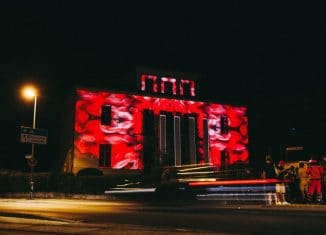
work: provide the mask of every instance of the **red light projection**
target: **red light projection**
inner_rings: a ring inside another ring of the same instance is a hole
[[[173,95],[176,95],[177,93],[177,89],[176,80],[177,79],[173,78],[162,77],[161,80],[162,81],[161,86],[161,93],[165,94],[163,93],[167,92],[165,91],[165,87],[166,85],[164,84],[171,84],[172,86],[172,91]]]
[[[146,90],[146,80],[148,83],[148,79],[150,81],[152,81],[152,89],[155,94],[158,90],[157,83],[157,76],[153,75],[147,75],[143,74],[141,77],[141,90],[144,91]]]
[[[221,167],[221,151],[227,151],[229,164],[233,164],[237,162],[248,163],[249,159],[248,152],[248,132],[247,128],[248,124],[245,107],[234,107],[227,105],[205,103],[205,102],[153,97],[101,91],[92,91],[84,89],[78,89],[75,107],[76,111],[75,116],[75,135],[74,139],[75,155],[76,158],[92,159],[99,159],[99,145],[106,144],[110,144],[111,148],[110,157],[110,163],[112,168],[143,169],[144,165],[142,160],[144,143],[143,128],[143,110],[152,110],[155,116],[159,116],[162,111],[169,112],[176,115],[196,114],[196,118],[198,133],[198,163],[203,162],[204,156],[203,142],[204,134],[203,120],[208,119],[209,153],[210,161],[213,165]],[[101,125],[101,106],[106,105],[111,106],[111,118],[110,125]],[[221,116],[226,116],[228,123],[228,131],[225,135],[221,130]]]
[[[152,93],[156,93],[158,92],[158,88],[160,88],[160,93],[163,94],[184,96],[186,92],[189,93],[190,96],[195,97],[195,82],[191,80],[183,79],[177,79],[173,77],[161,77],[154,75],[146,74],[142,74],[141,77],[141,91],[149,92]],[[171,87],[171,91],[167,91],[167,87]]]
[[[190,95],[194,97],[195,95],[195,85],[194,81],[186,80],[182,80],[184,79],[180,80],[180,95],[183,96],[184,94],[184,85],[186,84],[190,84]]]

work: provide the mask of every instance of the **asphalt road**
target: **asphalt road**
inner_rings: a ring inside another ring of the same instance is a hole
[[[301,205],[279,206],[253,205],[222,205],[215,202],[159,203],[152,203],[124,201],[91,200],[55,199],[0,199],[0,234],[129,234],[175,234],[179,233],[194,234],[326,234],[325,220],[326,216],[326,205]]]

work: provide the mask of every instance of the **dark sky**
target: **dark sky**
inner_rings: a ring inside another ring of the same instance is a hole
[[[38,106],[37,127],[49,129],[49,146],[40,147],[44,169],[53,164],[55,156],[49,157],[58,144],[62,115],[62,105],[71,93],[71,88],[76,85],[121,90],[135,90],[136,76],[129,75],[139,66],[151,67],[201,75],[201,92],[203,98],[218,102],[226,102],[249,106],[252,155],[257,158],[270,148],[276,153],[280,146],[290,144],[303,144],[311,151],[326,154],[326,145],[324,135],[326,128],[325,94],[326,82],[325,58],[326,26],[323,4],[276,1],[268,3],[261,1],[209,1],[205,3],[196,1],[161,2],[125,1],[118,3],[114,1],[17,1],[13,0],[0,2],[0,52],[1,104],[3,108],[1,118],[2,130],[0,156],[0,164],[21,167],[25,165],[23,152],[30,148],[18,142],[20,125],[32,126],[33,104],[22,101],[18,94],[20,86],[26,82],[35,82],[41,89]]]

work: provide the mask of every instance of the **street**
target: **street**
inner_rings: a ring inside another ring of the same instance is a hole
[[[326,207],[322,205],[302,205],[280,206],[252,205],[224,205],[213,202],[175,203],[151,203],[124,201],[94,200],[54,199],[0,199],[0,234],[144,234],[148,233],[163,234],[173,234],[183,232],[190,234],[314,234],[326,234],[324,223],[326,216]]]

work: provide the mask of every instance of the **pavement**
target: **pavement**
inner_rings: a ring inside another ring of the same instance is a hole
[[[324,204],[316,205],[318,204],[299,204],[277,205],[255,204],[220,204],[218,204],[218,205],[213,202],[209,202],[205,203],[198,203],[200,204],[195,203],[192,207],[193,209],[197,208],[198,209],[203,209],[207,211],[222,210],[222,209],[227,210],[241,210],[262,212],[263,211],[265,212],[282,211],[295,214],[296,213],[308,213],[312,214],[315,213],[322,214],[326,217],[326,205]]]
[[[148,196],[148,205],[159,208],[162,210],[171,210],[182,207],[186,210],[201,210],[212,211],[216,210],[227,209],[267,211],[273,211],[277,210],[298,212],[313,213],[325,213],[326,217],[326,203],[318,204],[308,204],[290,203],[286,205],[266,204],[261,202],[259,203],[248,203],[241,201],[237,202],[233,201],[232,202],[220,201],[209,200],[205,201],[191,200],[180,200],[174,201],[170,200],[166,201],[150,200],[152,198]],[[113,195],[88,195],[86,194],[82,195],[76,194],[72,195],[72,194],[67,195],[63,194],[43,193],[33,193],[33,199],[41,200],[44,199],[58,199],[81,200],[89,200],[94,201],[98,200],[103,201],[138,201],[128,198],[120,198]],[[28,193],[15,193],[10,194],[4,194],[0,195],[0,204],[5,200],[12,202],[19,201],[23,199],[30,199]]]
[[[38,216],[24,215],[18,215],[14,213],[6,213],[0,212],[0,234],[83,234],[87,235],[90,234],[94,235],[107,234],[154,234],[168,234],[169,230],[160,229],[149,227],[144,228],[136,225],[121,225],[120,227],[115,224],[100,224],[86,223],[79,221],[73,221],[56,218],[50,218]],[[227,204],[215,201],[179,201],[177,202],[169,201],[163,202],[149,202],[143,210],[164,211],[171,212],[176,211],[180,211],[192,213],[200,212],[211,213],[220,213],[224,211],[233,210],[248,213],[266,213],[281,212],[291,216],[299,213],[303,213],[312,216],[316,215],[326,217],[326,204],[300,204],[278,205],[254,204],[235,204]],[[121,199],[108,199],[107,195],[99,198],[98,195],[85,195],[82,197],[76,196],[68,198],[69,203],[86,203],[100,201],[105,202],[118,201]],[[0,204],[20,203],[27,200],[25,193],[23,197],[4,197],[0,198]],[[60,201],[56,202],[48,198],[37,198],[29,201],[37,204],[49,201],[52,204],[58,203],[63,204]],[[177,233],[186,231],[174,231]],[[36,194],[35,197],[42,196]],[[192,234],[190,231],[186,234]],[[215,233],[206,233],[209,234],[217,234]]]
[[[118,224],[98,224],[92,223],[74,222],[58,221],[43,219],[34,219],[26,218],[26,219],[14,217],[8,217],[0,216],[0,234],[12,235],[34,235],[41,234],[39,235],[67,234],[71,234],[94,235],[127,234],[131,235],[138,234],[152,235],[154,233],[158,235],[162,234],[171,234],[170,230],[162,228],[147,227],[134,225]],[[212,232],[213,233],[204,233],[207,234],[217,234]],[[190,232],[189,234],[199,234]],[[183,231],[174,231],[177,233]]]
[[[173,212],[175,210],[182,210],[190,212],[202,211],[210,213],[219,212],[223,210],[234,210],[256,212],[277,212],[281,211],[292,214],[299,213],[318,214],[326,217],[326,204],[300,204],[296,203],[284,205],[267,204],[263,202],[259,202],[231,201],[197,200],[182,200],[184,199],[161,201],[154,198],[153,194],[146,193],[142,194],[134,194],[130,197],[120,197],[116,195],[105,194],[101,195],[75,194],[49,193],[39,192],[37,193],[33,193],[33,199],[37,200],[58,199],[76,200],[77,203],[80,200],[111,202],[114,201],[138,201],[138,199],[154,210],[167,211]],[[13,203],[21,201],[23,199],[29,199],[29,193],[9,193],[0,195],[0,203],[10,202]],[[0,213],[0,223],[6,220],[4,215]],[[11,220],[14,216],[10,215]],[[59,222],[65,222],[64,220]]]

